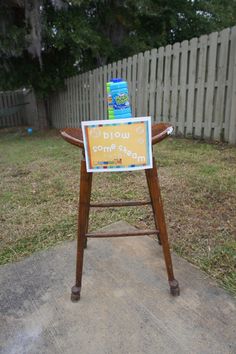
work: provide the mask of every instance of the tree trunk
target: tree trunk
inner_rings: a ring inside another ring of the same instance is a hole
[[[37,110],[38,116],[36,122],[36,129],[41,130],[46,130],[50,128],[51,126],[49,118],[48,110],[47,101],[46,99],[38,98],[38,97],[36,98]]]

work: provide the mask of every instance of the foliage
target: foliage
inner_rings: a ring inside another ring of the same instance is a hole
[[[33,86],[36,91],[45,96],[51,91],[63,85],[64,78],[131,55],[141,51],[187,39],[234,25],[236,21],[236,0],[112,0],[29,0],[25,1],[13,0],[6,2],[0,0],[0,18],[1,22],[0,33],[0,89],[10,89],[25,86]]]

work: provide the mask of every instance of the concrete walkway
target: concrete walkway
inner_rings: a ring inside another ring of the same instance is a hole
[[[82,295],[79,303],[70,303],[70,288],[74,282],[75,260],[75,242],[66,243],[44,252],[40,252],[20,262],[0,267],[0,302],[1,306],[0,335],[1,353],[8,354],[51,354],[55,353],[72,354],[157,354],[198,354],[236,354],[236,301],[218,287],[201,272],[182,259],[173,256],[175,274],[181,286],[181,295],[176,298],[170,295],[161,249],[157,242],[149,237],[134,237],[136,238],[96,239],[90,240],[86,251]],[[131,229],[131,225],[122,222],[111,225],[113,230]]]

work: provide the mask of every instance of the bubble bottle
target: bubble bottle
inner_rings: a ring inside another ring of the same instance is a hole
[[[129,100],[128,89],[128,85],[126,81],[122,81],[122,79],[118,78],[112,80],[106,84],[107,89],[108,111],[108,117],[109,119],[130,118],[132,117],[130,105]]]

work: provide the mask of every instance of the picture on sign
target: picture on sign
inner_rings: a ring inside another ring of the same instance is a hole
[[[152,168],[152,157],[151,134],[151,117],[142,117],[138,118],[116,119],[110,120],[90,121],[82,122],[83,139],[85,148],[86,166],[88,172],[102,172],[123,171],[138,170]]]

